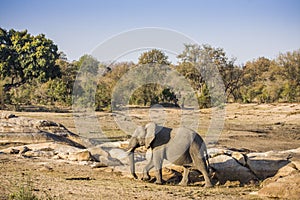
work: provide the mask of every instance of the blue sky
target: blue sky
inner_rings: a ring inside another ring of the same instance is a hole
[[[132,0],[122,1],[112,0],[108,1],[100,0],[51,0],[47,1],[35,0],[0,0],[0,26],[6,29],[27,30],[32,34],[44,33],[57,44],[60,50],[66,53],[69,60],[76,60],[84,54],[89,53],[100,43],[119,33],[137,28],[150,27],[158,27],[170,29],[180,32],[194,39],[200,44],[209,44],[215,47],[222,47],[229,57],[236,57],[238,64],[263,56],[274,59],[280,52],[292,51],[300,48],[300,0],[294,0],[180,0]]]

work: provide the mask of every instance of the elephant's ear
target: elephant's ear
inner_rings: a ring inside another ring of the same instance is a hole
[[[155,137],[157,126],[155,123],[151,122],[152,123],[148,123],[145,127],[146,133],[145,140],[145,144],[146,148],[149,148],[151,143],[152,143],[155,138]]]

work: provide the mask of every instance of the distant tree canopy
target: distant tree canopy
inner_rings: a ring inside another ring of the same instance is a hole
[[[130,87],[134,87],[130,82],[137,81],[144,82],[140,79],[152,79],[153,83],[142,84],[131,94],[128,104],[143,105],[148,106],[159,103],[166,103],[174,105],[182,105],[184,100],[180,99],[180,92],[175,92],[173,88],[164,85],[160,85],[158,80],[166,76],[166,69],[176,71],[188,80],[196,95],[200,108],[215,106],[214,102],[218,102],[219,95],[214,97],[211,93],[215,83],[207,81],[207,77],[212,76],[212,70],[217,70],[224,86],[223,91],[227,102],[255,103],[289,102],[300,102],[300,49],[291,52],[281,53],[273,60],[263,57],[257,58],[247,62],[244,66],[235,65],[235,59],[228,58],[224,49],[207,45],[185,44],[183,51],[178,56],[178,63],[172,65],[165,53],[158,49],[153,49],[143,52],[138,59],[138,63],[127,62],[117,63],[108,66],[89,55],[84,55],[76,61],[69,62],[64,52],[59,52],[57,47],[52,40],[46,38],[44,34],[34,36],[25,31],[6,30],[0,27],[0,109],[7,108],[8,105],[14,105],[16,109],[23,105],[39,105],[71,107],[74,96],[82,105],[94,106],[96,110],[110,110],[113,103],[112,92],[118,92],[115,87],[124,75],[132,70],[139,72],[139,76],[129,78],[126,83]],[[214,68],[210,65],[206,63],[213,64]]]
[[[161,50],[155,49],[153,49],[146,52],[142,53],[138,59],[138,64],[157,64],[164,65],[168,65],[171,63],[168,60],[168,56],[166,56]]]
[[[251,102],[267,103],[276,102],[300,102],[300,50],[291,52],[287,52],[286,54],[281,54],[274,60],[270,60],[266,58],[262,57],[252,61],[247,62],[243,69],[243,75],[241,80],[241,84],[239,88],[240,95],[244,103]]]
[[[60,68],[56,65],[56,61],[59,56],[57,47],[52,40],[48,39],[42,34],[35,36],[30,35],[27,30],[18,32],[14,30],[7,31],[1,28],[0,29],[0,60],[1,58],[0,67],[1,79],[8,78],[10,79],[10,84],[7,85],[7,89],[18,86],[36,79],[41,82],[46,82],[47,80],[55,78],[60,76]]]

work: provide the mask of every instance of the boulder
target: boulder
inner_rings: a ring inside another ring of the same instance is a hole
[[[128,162],[127,159],[127,155],[125,151],[125,150],[118,148],[111,148],[103,147],[103,145],[98,145],[95,147],[88,148],[92,156],[95,160],[96,161],[102,163],[100,164],[96,164],[96,166],[101,166],[99,167],[108,166],[117,166],[125,164]]]
[[[239,152],[232,152],[231,157],[233,158],[243,166],[247,165],[246,164],[246,162],[245,155]]]
[[[106,148],[123,148],[128,146],[129,141],[117,141],[115,142],[106,142],[102,144],[98,145],[101,147]]]
[[[285,199],[299,199],[300,195],[300,174],[299,170],[292,172],[290,175],[282,177],[278,177],[271,181],[269,179],[269,183],[264,186],[263,188],[258,191],[258,195],[264,197],[274,198]]]
[[[248,183],[249,183],[253,180],[257,180],[257,177],[247,168],[243,166],[233,158],[227,155],[220,155],[209,159],[210,166],[214,169],[216,178],[218,179],[221,184],[227,183],[225,182],[227,181],[238,181],[243,184]]]
[[[75,152],[70,153],[68,157],[68,160],[73,161],[89,161],[93,160],[91,154],[88,150],[84,149],[86,150],[82,150]]]
[[[88,148],[89,151],[95,160],[100,162],[100,157],[104,157],[107,158],[109,157],[109,153],[105,151],[102,147],[98,145],[99,146],[93,147]]]
[[[208,147],[207,152],[210,158],[211,156],[211,158],[221,155],[230,155],[234,152],[232,151],[227,149],[221,148],[209,148]]]
[[[100,157],[99,163],[100,161],[100,163],[109,167],[122,166],[123,166],[123,163],[117,159],[109,157],[108,158],[106,157]]]
[[[6,153],[10,153],[13,151],[29,157],[42,157],[44,156],[49,157],[49,155],[54,155],[58,158],[60,158],[67,159],[69,154],[75,152],[81,151],[82,149],[67,145],[51,142],[46,143],[30,144],[25,146],[23,145],[21,146],[11,147],[4,149],[0,150],[0,152]],[[47,153],[42,153],[42,152],[46,152]]]
[[[292,164],[294,164],[295,167],[299,170],[300,170],[300,157],[297,161],[296,159],[291,160]]]
[[[85,148],[85,146],[90,145],[86,141],[82,140],[79,136],[71,132],[67,129],[61,124],[54,122],[46,120],[40,120],[23,117],[19,117],[12,114],[2,113],[0,120],[0,143],[11,144],[23,144],[42,143],[54,141],[81,148]]]
[[[251,153],[247,155],[247,165],[249,168],[258,178],[263,180],[269,177],[273,176],[277,173],[279,169],[288,164],[290,161],[285,158],[275,157],[270,156],[268,153]]]
[[[26,151],[25,153],[21,154],[26,157],[40,157],[51,158],[56,154],[52,151],[46,151],[40,150],[36,150],[34,151]]]
[[[129,164],[128,161],[129,161],[128,158],[128,154],[125,150],[118,148],[114,148],[108,151],[110,156],[115,159],[117,159],[123,164]]]

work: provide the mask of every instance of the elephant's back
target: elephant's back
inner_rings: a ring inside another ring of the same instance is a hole
[[[192,141],[195,137],[199,136],[196,132],[188,128],[184,127],[178,127],[180,128],[176,128],[172,130],[171,135],[171,139],[173,140],[180,141],[184,142],[183,141],[187,142],[188,141]]]

